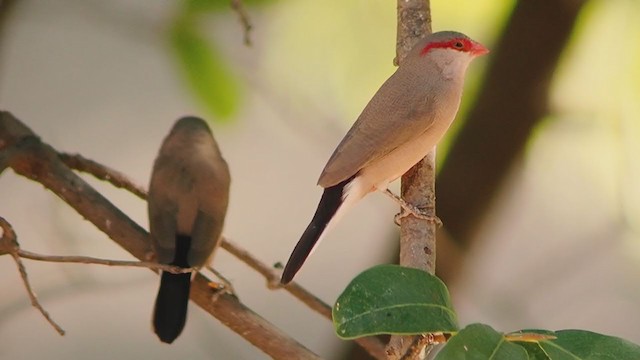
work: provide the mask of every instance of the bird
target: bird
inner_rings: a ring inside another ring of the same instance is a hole
[[[158,263],[198,269],[207,263],[220,243],[222,231],[229,201],[230,175],[228,166],[222,155],[210,129],[204,120],[197,117],[189,116],[178,119],[162,144],[153,166],[148,193],[148,208],[150,235],[152,244]],[[177,274],[163,271],[152,317],[152,323],[154,331],[162,342],[170,344],[181,334],[186,321],[192,272]]]
[[[466,70],[472,60],[489,52],[487,48],[460,32],[443,31],[433,33],[418,41],[396,70],[382,85],[371,99],[330,157],[317,182],[324,190],[315,214],[293,250],[282,274],[281,283],[285,285],[292,280],[310,254],[329,229],[344,213],[365,196],[377,190],[382,192],[399,202],[403,210],[422,218],[428,218],[387,189],[389,183],[400,177],[423,158],[442,139],[455,117],[460,104]]]

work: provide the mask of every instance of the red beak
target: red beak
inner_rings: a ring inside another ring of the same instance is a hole
[[[477,42],[474,42],[472,47],[469,52],[475,56],[481,56],[486,54],[490,52],[489,49],[488,49],[481,44]]]

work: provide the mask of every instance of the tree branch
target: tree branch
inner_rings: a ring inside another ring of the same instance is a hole
[[[0,239],[0,256],[7,253],[11,255],[19,271],[22,280],[33,307],[35,307],[43,316],[46,320],[61,336],[65,336],[65,331],[55,322],[39,302],[36,295],[31,286],[29,281],[26,269],[18,253],[20,249],[15,232],[12,227],[4,218],[0,217],[0,227],[3,231],[2,237]]]
[[[251,43],[250,33],[252,29],[252,25],[244,4],[242,0],[231,0],[231,7],[237,14],[240,22],[243,28],[244,34],[244,44],[250,47]]]
[[[140,261],[128,261],[104,259],[84,256],[66,256],[44,255],[35,253],[18,248],[16,255],[22,258],[39,261],[61,263],[91,264],[108,266],[131,267],[137,267],[146,268],[157,271],[159,270],[176,274],[192,272],[198,270],[193,268],[185,268],[152,262]]]
[[[416,268],[435,274],[436,244],[436,224],[428,220],[408,216],[401,219],[400,236],[400,265]],[[398,20],[395,63],[400,64],[406,55],[419,39],[431,33],[431,17],[429,0],[397,0],[397,12]],[[435,217],[435,147],[427,156],[401,177],[401,189],[402,197],[409,203],[422,210],[428,215]],[[415,352],[414,342],[419,345],[421,351],[425,344],[418,340],[422,337],[402,336],[392,336],[386,350],[389,359],[398,359],[411,352]]]
[[[330,306],[295,282],[292,282],[283,287],[280,282],[280,275],[275,273],[272,268],[264,264],[257,259],[246,250],[241,248],[237,245],[227,239],[223,239],[221,247],[248,265],[267,279],[267,287],[272,290],[279,289],[283,289],[298,299],[310,308],[331,321],[332,319],[332,310]],[[354,341],[376,359],[382,359],[386,358],[386,354],[384,346],[376,337],[366,337],[355,339]]]
[[[97,179],[110,182],[114,186],[118,188],[122,188],[132,193],[142,199],[146,199],[146,192],[144,188],[134,183],[125,175],[117,171],[77,154],[70,154],[62,153],[58,155],[62,161],[70,168],[75,170],[92,174]]]
[[[223,237],[221,247],[262,275],[267,281],[267,287],[272,290],[283,289],[301,301],[311,309],[331,321],[332,317],[331,307],[298,284],[293,282],[286,287],[281,286],[280,277],[272,268],[264,264],[245,249]],[[97,178],[106,181],[119,188],[124,188],[144,200],[148,197],[146,191],[132,182],[123,174],[87,158],[77,155],[59,154],[60,159],[73,169],[91,174]],[[77,257],[77,262],[109,265],[132,266],[140,266],[154,268],[161,270],[173,272],[184,270],[180,268],[155,263],[143,262],[120,262],[109,260],[81,257]],[[352,340],[370,355],[378,360],[386,358],[385,346],[377,337],[367,337]],[[45,261],[56,261],[56,257],[39,255]],[[210,270],[224,281],[223,277],[212,268]],[[67,260],[74,257],[59,257]],[[75,262],[62,260],[58,262]],[[149,264],[150,266],[140,265],[136,264]],[[22,256],[32,258],[28,256]]]
[[[134,222],[74,173],[61,161],[57,152],[38,138],[30,129],[7,112],[0,112],[0,172],[9,166],[17,173],[42,184],[66,202],[79,213],[126,250],[139,259],[147,260],[153,257],[147,232]],[[217,294],[210,289],[208,279],[198,273],[192,283],[191,300],[231,329],[273,358],[282,359],[319,359],[319,357],[245,306],[234,296],[226,293]]]

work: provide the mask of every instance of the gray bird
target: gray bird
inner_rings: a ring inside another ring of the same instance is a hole
[[[203,120],[195,117],[184,117],[177,121],[169,134],[164,140],[154,164],[149,187],[148,206],[151,239],[159,263],[173,265],[185,268],[201,268],[219,245],[229,199],[230,174],[227,164],[223,158],[208,126]],[[185,325],[192,273],[176,274],[162,271],[160,286],[156,300],[153,316],[153,329],[163,343],[171,343],[179,336]]]
[[[425,156],[441,139],[456,116],[460,102],[466,70],[472,59],[489,52],[484,46],[457,32],[446,31],[434,33],[419,41],[409,53],[393,75],[381,86],[333,153],[317,181],[325,189],[313,218],[295,247],[285,267],[281,281],[284,285],[289,283],[330,226],[360,199],[376,190],[382,191],[398,200],[403,208],[417,216],[421,215],[387,190],[388,184],[401,176]]]

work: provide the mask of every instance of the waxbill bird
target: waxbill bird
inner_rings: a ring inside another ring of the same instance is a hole
[[[321,173],[318,183],[324,190],[316,212],[294,249],[284,269],[281,281],[284,285],[291,281],[306,259],[330,226],[360,199],[374,190],[382,191],[399,201],[404,210],[420,218],[421,214],[387,190],[388,184],[401,176],[424,157],[441,139],[454,119],[460,103],[466,69],[473,59],[489,52],[483,45],[458,32],[445,31],[434,33],[419,41],[409,53],[392,76],[383,84],[364,109],[356,121],[337,147]]]
[[[168,135],[164,140],[154,164],[148,192],[148,210],[152,243],[159,263],[173,265],[185,268],[201,268],[219,245],[229,199],[230,176],[228,167],[207,124],[201,118],[185,117],[177,121]],[[162,342],[171,343],[178,337],[185,325],[192,273],[175,274],[163,271],[153,313],[153,329]]]

